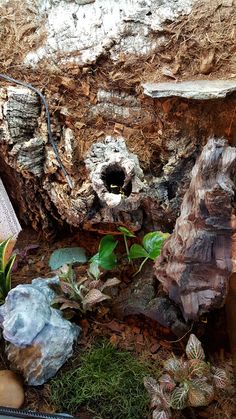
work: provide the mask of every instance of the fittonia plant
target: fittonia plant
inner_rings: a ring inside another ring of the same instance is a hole
[[[192,407],[207,406],[214,398],[216,389],[225,389],[230,382],[224,370],[219,368],[214,367],[205,361],[205,355],[201,343],[194,334],[191,334],[186,347],[186,355],[185,359],[181,358],[173,357],[165,361],[163,374],[158,381],[150,377],[144,378],[144,384],[151,398],[151,407],[154,408],[153,413],[153,419],[167,419],[171,418],[171,409],[177,410],[181,410],[187,407]]]

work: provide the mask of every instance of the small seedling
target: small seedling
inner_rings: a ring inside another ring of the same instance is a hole
[[[119,284],[121,282],[116,278],[110,278],[105,281],[99,280],[92,280],[86,276],[76,280],[75,274],[71,265],[64,268],[65,272],[60,275],[60,283],[52,286],[57,295],[53,301],[53,305],[59,306],[60,310],[64,311],[65,317],[70,318],[76,314],[73,310],[83,313],[90,311],[99,303],[111,298],[103,292],[107,288],[112,287]]]
[[[151,232],[145,235],[142,241],[142,245],[138,244],[133,244],[130,249],[129,253],[129,257],[132,261],[132,259],[144,258],[144,259],[135,275],[140,272],[142,268],[148,259],[152,260],[154,261],[160,254],[163,245],[165,240],[169,237],[169,233],[163,233],[158,231],[156,232]]]
[[[105,269],[106,270],[111,270],[115,268],[117,264],[117,259],[115,254],[114,251],[118,243],[118,241],[116,241],[112,235],[106,235],[100,241],[98,253],[95,254],[90,260],[90,266],[88,272],[91,276],[97,280],[101,274],[100,269],[101,268]]]
[[[118,229],[123,235],[124,242],[127,256],[128,261],[130,261],[130,257],[129,253],[130,253],[127,240],[127,237],[132,238],[136,237],[131,231],[124,227],[120,226],[119,225]]]
[[[7,255],[10,243],[12,239],[10,236],[10,238],[0,243],[0,304],[4,304],[6,296],[11,289],[11,273],[12,269],[15,259],[16,255],[11,256],[8,260]]]
[[[230,382],[224,370],[219,368],[214,367],[205,361],[205,355],[201,343],[194,334],[191,334],[186,347],[186,359],[174,357],[167,359],[164,363],[164,369],[163,374],[158,381],[150,377],[144,378],[144,384],[151,397],[151,407],[154,409],[153,414],[153,419],[159,419],[157,418],[167,419],[171,418],[171,409],[176,410],[181,410],[187,407],[194,407],[207,406],[214,398],[217,389],[225,389]]]

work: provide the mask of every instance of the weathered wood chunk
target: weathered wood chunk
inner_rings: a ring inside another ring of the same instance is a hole
[[[196,319],[199,315],[215,308],[221,307],[224,303],[228,287],[228,279],[231,272],[235,271],[236,218],[233,207],[235,200],[235,174],[236,148],[228,146],[227,140],[221,139],[210,139],[203,149],[201,154],[192,171],[192,179],[189,188],[184,197],[181,207],[181,214],[177,220],[174,232],[166,242],[160,255],[155,264],[155,275],[163,285],[170,298],[181,306],[185,319]]]

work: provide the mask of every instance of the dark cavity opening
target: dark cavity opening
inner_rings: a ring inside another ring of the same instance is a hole
[[[124,186],[125,177],[125,173],[123,169],[119,166],[115,164],[107,167],[102,175],[102,179],[108,192],[116,194],[120,194],[127,197],[131,194],[132,190],[132,186],[131,182]]]

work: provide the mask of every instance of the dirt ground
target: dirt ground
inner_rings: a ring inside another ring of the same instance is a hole
[[[167,329],[155,322],[140,316],[131,316],[123,321],[117,320],[113,315],[108,305],[104,304],[95,312],[78,321],[82,329],[82,334],[75,349],[72,359],[67,362],[62,369],[67,370],[73,368],[79,364],[80,354],[88,349],[97,338],[105,338],[118,348],[130,351],[140,359],[151,361],[154,365],[159,365],[173,353],[180,356],[184,353],[186,339],[178,339]],[[36,277],[46,277],[52,275],[48,266],[48,259],[53,250],[60,247],[82,245],[90,254],[95,252],[100,238],[90,233],[82,233],[78,235],[69,237],[68,235],[63,239],[50,242],[43,240],[41,235],[27,228],[20,235],[16,248],[20,253],[17,259],[17,265],[12,277],[12,286],[24,283],[29,283]],[[209,360],[217,365],[222,366],[232,375],[232,365],[224,325],[225,320],[223,310],[210,315],[207,321],[194,325],[194,332],[201,336],[204,346],[207,350]],[[57,407],[52,405],[50,401],[50,382],[44,386],[36,387],[25,386],[26,397],[24,407],[31,410],[51,413],[57,411]],[[232,400],[232,394],[226,393],[220,402],[215,402],[209,407],[196,410],[198,418],[224,418],[231,419],[236,418],[236,408]],[[4,344],[2,341],[0,351],[0,369],[9,368],[8,362],[4,354]],[[87,412],[79,411],[77,416],[81,419],[92,419]],[[180,419],[186,417],[176,413],[175,419]],[[210,342],[214,342],[213,346]]]

